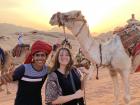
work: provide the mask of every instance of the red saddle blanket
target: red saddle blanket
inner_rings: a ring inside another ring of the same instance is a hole
[[[136,45],[133,51],[133,56],[135,56],[139,54],[140,54],[140,43]],[[140,72],[140,65],[139,65],[136,70],[135,72]]]
[[[31,46],[27,44],[23,44],[21,45],[16,45],[12,52],[13,57],[20,57],[21,53],[22,52],[26,49],[24,48],[27,47],[29,48]]]
[[[120,37],[123,45],[128,55],[132,55],[130,56],[134,57],[139,54],[140,54],[140,37],[137,32],[133,32],[135,31],[128,33],[130,34],[126,34],[123,30],[122,32],[118,32],[118,34]],[[138,72],[140,72],[140,64],[135,71]]]
[[[139,54],[140,54],[140,43],[139,43],[134,47],[132,55],[135,56]]]
[[[139,65],[136,70],[135,72],[140,72],[140,65]]]

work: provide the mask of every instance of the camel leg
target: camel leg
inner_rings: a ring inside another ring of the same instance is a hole
[[[114,94],[115,98],[114,105],[119,105],[119,86],[117,72],[114,70],[110,70],[110,75],[113,81],[114,89]]]
[[[1,85],[0,87],[0,92],[4,91],[4,88],[3,90]],[[3,72],[1,70],[1,75],[0,76],[1,76]],[[1,62],[0,61],[0,63],[1,63]]]
[[[126,104],[127,105],[129,105],[131,98],[130,94],[129,81],[129,71],[124,71],[121,73],[119,74],[121,75],[124,86],[124,93],[125,91],[124,96],[124,100]]]
[[[5,84],[6,88],[6,92],[7,94],[11,94],[11,93],[8,88],[8,83],[6,82]],[[4,75],[6,73],[3,71],[2,70],[1,75]]]
[[[10,95],[11,93],[8,88],[8,83],[5,84],[6,88],[6,92],[8,96],[9,93]]]
[[[8,88],[8,87],[10,84],[11,83],[7,83],[5,84],[6,88],[7,95],[10,94],[11,94],[11,93]],[[14,67],[14,65],[12,63],[8,70],[9,71],[9,75],[10,75],[10,71],[11,73]]]

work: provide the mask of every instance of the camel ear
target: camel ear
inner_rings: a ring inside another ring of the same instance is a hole
[[[81,11],[78,11],[77,13],[77,17],[79,17],[81,15]]]
[[[57,14],[61,13],[59,12],[58,10]]]

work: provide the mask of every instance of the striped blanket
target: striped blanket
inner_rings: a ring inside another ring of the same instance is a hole
[[[140,32],[138,30],[134,31],[132,31],[128,33],[125,32],[125,29],[122,30],[118,32],[116,32],[120,37],[123,45],[125,49],[129,56],[132,56],[134,59],[136,55],[140,54]],[[136,72],[140,72],[140,65],[139,65],[136,70]]]

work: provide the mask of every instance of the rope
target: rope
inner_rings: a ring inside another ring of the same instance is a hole
[[[96,66],[97,72],[96,77],[97,81],[99,79],[99,75],[98,77],[99,71],[99,67],[103,66],[102,65],[102,46],[103,45],[99,44],[99,48],[100,58],[100,64],[98,65],[97,63]]]
[[[65,32],[65,25],[63,25],[63,29],[65,37],[65,38],[62,42],[62,47],[68,47],[68,49],[72,49],[72,47],[69,41],[68,42],[68,38]]]
[[[100,43],[99,47],[100,53],[100,67],[102,64],[102,45]]]
[[[65,48],[66,46],[66,44],[65,44],[67,41],[67,36],[65,32],[65,25],[63,25],[63,29],[65,37],[64,42]]]
[[[78,36],[85,25],[86,23],[86,21],[84,21],[82,25],[77,33],[77,34],[74,35],[77,37],[78,37]]]
[[[62,22],[60,21],[59,12],[57,15],[59,22],[59,26],[63,26],[64,36],[65,34],[64,44],[66,48],[66,45],[67,43],[68,45],[68,39],[65,32],[65,24],[62,25]],[[86,23],[86,21],[84,21],[84,22],[75,36],[77,37],[78,36],[85,25]],[[84,101],[85,105],[86,105],[86,95],[85,94],[86,94],[85,90],[85,86],[83,86],[84,91]],[[72,84],[73,86],[73,82],[72,77],[70,72],[71,82],[72,80]],[[79,103],[76,104],[79,105]],[[74,88],[74,86],[72,87]],[[89,34],[89,33],[88,32],[88,34]],[[80,51],[80,50],[79,49],[79,51]],[[74,89],[74,90],[75,90],[76,89]],[[66,43],[66,44],[65,44],[65,43]]]
[[[96,64],[97,72],[96,77],[97,81],[99,79],[98,74],[99,66]]]

